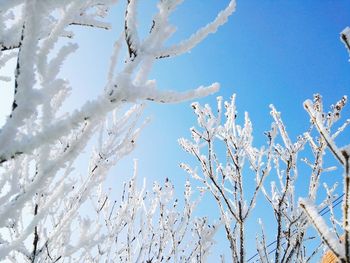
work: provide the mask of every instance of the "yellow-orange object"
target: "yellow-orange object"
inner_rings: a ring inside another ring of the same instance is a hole
[[[335,255],[332,251],[327,251],[322,258],[322,259],[320,263],[337,263],[338,261],[337,262],[337,257]]]

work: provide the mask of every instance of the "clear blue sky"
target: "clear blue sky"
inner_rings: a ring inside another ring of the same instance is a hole
[[[216,106],[216,96],[223,96],[227,101],[233,93],[237,93],[237,107],[240,114],[249,111],[254,127],[257,147],[265,142],[263,132],[269,129],[271,121],[268,105],[272,103],[280,110],[292,138],[306,130],[308,122],[307,115],[302,106],[303,101],[317,92],[322,94],[327,104],[333,103],[345,94],[350,95],[350,68],[349,57],[338,35],[350,22],[350,2],[345,0],[311,0],[307,1],[295,0],[282,1],[270,0],[238,0],[236,11],[226,24],[197,47],[190,53],[174,59],[165,59],[159,62],[152,72],[152,78],[158,79],[159,87],[166,89],[183,90],[217,82],[221,83],[221,90],[215,95],[198,101]],[[139,158],[140,178],[147,177],[149,187],[153,180],[163,181],[165,177],[171,178],[178,188],[178,195],[182,194],[183,185],[187,176],[178,166],[179,162],[192,160],[177,144],[178,137],[190,137],[189,128],[195,125],[195,118],[189,106],[190,102],[173,105],[148,104],[145,116],[152,116],[152,123],[143,131],[136,150],[113,170],[113,175],[109,177],[108,184],[117,186],[132,174],[132,158]],[[110,32],[89,29],[77,32],[77,37],[81,40],[80,49],[70,60],[62,74],[72,80],[73,92],[69,107],[81,104],[87,96],[91,98],[103,89],[108,61],[117,29]],[[190,35],[194,30],[212,20],[228,1],[220,0],[187,0],[174,15],[172,21],[179,28],[172,41],[176,41]],[[147,20],[155,9],[150,7],[155,1],[142,1],[140,9],[141,25],[150,25]],[[118,29],[122,24],[121,10],[114,10],[111,17]],[[205,214],[215,207],[210,205],[208,211],[204,208],[198,214]],[[346,117],[350,116],[350,106],[346,108]],[[255,231],[248,234],[254,239]],[[254,252],[248,250],[248,256]],[[2,114],[6,110],[1,108]]]

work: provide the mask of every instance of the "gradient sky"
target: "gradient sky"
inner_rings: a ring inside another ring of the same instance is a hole
[[[157,79],[159,87],[164,89],[185,90],[217,82],[221,83],[221,89],[217,94],[197,101],[216,106],[216,96],[223,96],[227,101],[233,93],[237,93],[237,109],[242,118],[244,111],[248,111],[254,126],[256,146],[264,145],[265,139],[263,132],[270,128],[269,104],[273,103],[282,114],[283,119],[292,138],[305,131],[308,126],[308,117],[302,106],[304,100],[312,97],[315,92],[323,95],[326,105],[336,102],[344,94],[350,95],[350,70],[349,57],[345,48],[339,39],[339,34],[350,22],[350,2],[345,0],[303,0],[276,1],[272,0],[237,0],[237,9],[226,24],[188,54],[172,59],[160,60],[152,72],[152,78]],[[128,157],[118,164],[108,180],[108,184],[117,187],[132,174],[132,158],[139,159],[139,178],[147,177],[149,187],[154,179],[163,182],[165,177],[171,178],[181,195],[187,174],[179,168],[179,162],[193,160],[181,150],[177,142],[178,137],[190,137],[189,128],[195,125],[195,117],[190,107],[190,102],[173,105],[148,104],[145,115],[151,117],[152,121],[144,130],[138,142],[137,149]],[[121,11],[117,7],[110,16],[115,28],[110,32],[89,29],[77,31],[77,38],[80,43],[80,49],[71,57],[61,74],[71,80],[73,91],[67,107],[72,108],[82,104],[87,97],[92,98],[101,92],[104,86],[107,73],[107,68],[113,44],[123,20]],[[212,20],[228,1],[220,0],[186,0],[171,19],[179,29],[170,42],[175,42],[188,36],[198,28]],[[145,33],[150,23],[150,17],[155,11],[153,4],[157,1],[142,1],[139,11],[141,26]],[[5,116],[10,105],[11,86],[5,85],[3,89],[6,94],[1,97],[0,117]],[[212,214],[215,205],[200,206],[199,214]],[[254,242],[255,230],[248,231],[249,242]],[[345,116],[350,117],[350,106],[345,109]],[[345,136],[339,138],[339,144],[346,143]],[[248,257],[255,251],[249,250]],[[227,250],[220,248],[218,253]]]

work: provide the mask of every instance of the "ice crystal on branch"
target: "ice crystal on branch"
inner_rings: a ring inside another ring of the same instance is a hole
[[[349,160],[346,147],[338,149],[333,140],[348,126],[348,120],[338,128],[334,135],[330,133],[332,127],[340,118],[340,114],[346,103],[345,96],[331,108],[330,113],[324,113],[322,97],[316,93],[314,102],[306,101],[305,108],[310,114],[311,127],[301,135],[294,140],[289,135],[281,114],[274,106],[270,104],[272,120],[271,130],[265,133],[267,140],[267,144],[261,148],[254,147],[253,128],[248,113],[244,114],[243,125],[238,124],[234,95],[229,102],[224,102],[225,112],[223,112],[222,97],[218,97],[218,104],[216,112],[208,105],[203,106],[198,103],[193,103],[192,107],[197,117],[197,126],[190,129],[192,140],[180,139],[179,143],[185,151],[193,156],[199,165],[200,172],[189,164],[182,163],[181,166],[192,178],[200,183],[199,191],[210,193],[217,204],[218,216],[225,228],[226,236],[230,246],[232,262],[251,262],[257,259],[262,262],[309,262],[318,252],[321,247],[318,243],[315,250],[307,243],[315,237],[309,235],[310,224],[314,225],[321,237],[321,241],[340,258],[346,258],[343,246],[340,242],[337,227],[340,221],[335,218],[333,209],[334,201],[338,200],[335,191],[336,184],[331,190],[325,185],[327,198],[318,205],[315,204],[320,191],[321,175],[338,167],[323,167],[325,151],[330,148],[339,161],[346,166]],[[275,229],[266,233],[263,227],[263,219],[258,220],[263,231],[256,236],[257,252],[253,257],[247,257],[246,224],[253,218],[252,214],[257,202],[258,195],[263,195],[270,206],[275,222]],[[299,200],[296,191],[298,180],[303,180],[303,184],[308,186],[308,197]],[[302,159],[310,169],[310,176],[303,174],[299,179],[300,155],[304,155],[307,150],[306,157]],[[328,228],[319,211],[323,212],[328,208],[331,213],[332,228]],[[346,234],[347,216],[349,210],[348,205],[344,205],[345,222],[343,226]],[[314,137],[313,132],[314,126],[320,132],[321,137]],[[267,244],[267,237],[274,238],[273,242]],[[345,197],[348,190],[345,179]],[[348,204],[349,200],[344,197],[344,204]]]
[[[192,223],[192,209],[190,202],[190,190],[186,195],[186,207],[183,213],[177,211],[177,206],[167,208],[173,199],[170,181],[163,187],[154,187],[154,203],[145,204],[146,194],[144,188],[137,190],[135,179],[131,180],[125,189],[125,194],[118,209],[103,190],[103,183],[111,167],[134,149],[137,138],[142,128],[137,128],[143,106],[138,104],[147,101],[162,103],[173,103],[205,96],[217,91],[220,86],[216,83],[185,92],[170,91],[159,88],[156,81],[149,78],[152,67],[160,58],[169,58],[189,51],[224,24],[235,8],[235,1],[228,2],[228,7],[212,22],[197,31],[188,39],[169,47],[164,45],[174,32],[174,26],[169,23],[169,17],[182,1],[164,0],[157,2],[158,12],[149,23],[152,27],[149,34],[141,39],[138,33],[138,0],[129,0],[124,7],[115,0],[65,0],[61,1],[45,0],[3,0],[0,7],[0,67],[5,68],[12,59],[17,60],[13,76],[0,76],[1,81],[14,80],[14,98],[11,112],[0,131],[0,162],[1,166],[0,193],[0,260],[31,262],[49,262],[67,261],[94,262],[103,260],[107,262],[156,261],[166,258],[182,261],[183,257],[192,262],[199,255],[204,259],[212,243],[211,239],[216,228],[208,228],[206,220],[201,218]],[[62,115],[60,111],[72,88],[70,82],[59,74],[67,58],[80,47],[74,38],[75,27],[85,27],[95,30],[110,30],[113,25],[106,20],[110,8],[125,8],[123,29],[119,32],[111,59],[108,76],[104,87],[100,87],[100,95],[71,112]],[[99,132],[99,139],[91,155],[87,171],[79,180],[74,168],[75,162],[91,140]],[[190,224],[199,240],[188,246],[183,246],[180,239],[189,233]],[[87,217],[82,215],[82,207],[89,204],[95,207],[95,216]],[[144,222],[137,229],[135,219]],[[115,244],[116,239],[120,240],[127,237],[122,243]],[[156,224],[152,218],[159,218],[160,224]],[[164,210],[162,214],[158,214],[159,208]]]

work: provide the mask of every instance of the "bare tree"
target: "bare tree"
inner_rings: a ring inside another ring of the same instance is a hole
[[[66,114],[61,114],[60,110],[71,89],[69,81],[58,75],[66,57],[79,47],[74,41],[74,27],[79,26],[107,30],[112,27],[106,20],[109,9],[117,4],[118,0],[26,0],[3,0],[0,7],[0,66],[4,67],[13,59],[17,60],[13,76],[2,76],[0,81],[7,81],[12,77],[14,81],[14,98],[11,112],[0,132],[0,201],[0,260],[31,262],[96,262],[104,259],[108,262],[125,261],[141,261],[156,262],[173,260],[180,261],[185,257],[192,262],[198,257],[204,259],[214,230],[208,228],[203,219],[194,222],[190,218],[192,209],[187,192],[184,213],[166,209],[172,199],[168,197],[171,186],[167,181],[165,185],[166,191],[155,185],[154,192],[156,203],[151,203],[145,208],[145,193],[136,191],[133,179],[129,184],[119,208],[113,208],[113,203],[103,191],[103,183],[110,168],[124,156],[133,150],[140,128],[135,128],[144,107],[138,103],[144,101],[154,101],[160,103],[173,103],[208,95],[218,90],[218,83],[182,93],[158,89],[156,81],[148,79],[152,65],[162,58],[169,58],[186,53],[225,23],[235,8],[235,2],[231,1],[226,8],[210,23],[179,43],[169,46],[164,44],[176,30],[169,23],[169,17],[183,0],[162,0],[157,4],[158,12],[150,23],[150,32],[143,40],[138,35],[137,16],[138,0],[128,0],[125,7],[124,28],[117,38],[111,58],[108,77],[100,95],[92,101],[88,101],[80,108]],[[74,171],[74,162],[95,134],[99,134],[95,149],[91,155],[87,174],[79,179]],[[182,247],[181,240],[187,226],[192,224],[199,237],[192,248]],[[96,216],[84,215],[84,209],[90,202],[95,208]],[[126,238],[126,242],[112,250],[117,238]],[[159,218],[159,226],[152,225],[152,216]],[[59,44],[62,38],[73,41],[65,45]],[[157,207],[164,210],[164,214],[157,214]],[[136,222],[138,218],[142,222],[137,229]],[[209,239],[201,240],[202,235],[207,235]],[[125,234],[120,233],[126,228]],[[125,56],[120,55],[125,50]]]
[[[193,142],[184,139],[180,139],[180,144],[186,151],[195,156],[200,164],[203,175],[199,175],[195,170],[185,163],[180,165],[197,180],[199,180],[210,192],[214,197],[218,206],[221,218],[224,224],[227,237],[230,243],[233,262],[245,262],[245,223],[250,214],[255,203],[258,191],[261,189],[263,181],[269,172],[271,159],[270,148],[266,165],[262,166],[262,159],[266,153],[263,149],[257,149],[252,146],[252,126],[247,113],[245,116],[245,122],[243,127],[236,124],[236,119],[235,96],[233,96],[230,103],[225,102],[226,114],[226,122],[221,126],[222,104],[222,98],[218,97],[218,116],[215,116],[209,106],[202,107],[197,103],[191,104],[198,118],[199,129],[192,128],[191,131]],[[246,162],[249,164],[253,172],[256,183],[256,188],[249,200],[245,195],[243,181],[244,167]],[[224,147],[226,155],[226,163],[220,162],[215,152],[214,147],[220,148],[217,143],[222,143]],[[275,136],[271,135],[271,146]],[[203,154],[204,147],[207,153]]]
[[[335,169],[337,167],[325,167],[323,158],[328,144],[332,151],[338,153],[337,158],[346,164],[346,149],[339,151],[332,140],[350,124],[348,119],[332,136],[327,133],[338,119],[346,101],[346,96],[334,105],[329,113],[323,113],[323,105],[321,96],[316,93],[314,103],[306,101],[305,106],[311,116],[311,127],[293,142],[287,132],[280,113],[271,105],[271,114],[273,121],[270,132],[266,132],[267,140],[266,147],[257,148],[253,146],[252,125],[246,112],[243,126],[237,124],[237,115],[234,95],[230,102],[225,102],[225,120],[222,122],[222,97],[218,98],[217,116],[209,105],[202,106],[197,103],[191,104],[197,116],[199,128],[191,128],[192,140],[180,139],[180,145],[198,161],[201,171],[182,162],[181,166],[196,180],[200,182],[201,191],[208,192],[213,196],[218,208],[219,216],[225,229],[231,252],[232,262],[249,262],[257,260],[263,262],[309,262],[319,252],[322,242],[314,249],[308,242],[316,238],[309,233],[310,218],[322,235],[323,242],[333,250],[336,254],[340,256],[340,237],[332,234],[338,222],[334,217],[333,207],[334,201],[338,197],[335,193],[335,185],[331,189],[325,184],[326,199],[316,206],[310,204],[315,203],[320,191],[321,175]],[[246,258],[246,250],[245,225],[248,220],[257,216],[251,216],[259,193],[264,195],[276,220],[276,228],[267,235],[264,230],[262,218],[259,221],[262,228],[262,233],[256,237],[257,251],[255,256]],[[308,198],[299,202],[300,195],[295,191],[301,161],[310,167],[311,176],[309,176]],[[316,217],[320,210],[323,214],[327,206],[331,213],[331,219],[334,225],[331,230],[325,230],[321,215]],[[315,126],[321,133],[322,137],[314,137],[313,132]],[[312,154],[304,154],[308,145]],[[267,244],[267,237],[273,238],[274,242]],[[266,179],[269,175],[270,186],[266,187]],[[308,157],[299,159],[302,154]],[[255,182],[254,187],[248,182]],[[275,231],[275,236],[268,235]],[[345,183],[345,198],[347,192]]]
[[[246,112],[243,125],[237,124],[237,114],[234,95],[229,102],[224,102],[225,112],[223,113],[222,98],[218,97],[217,115],[209,105],[202,106],[193,102],[192,107],[197,116],[198,128],[191,128],[192,140],[180,139],[179,143],[185,151],[193,155],[199,164],[201,172],[188,164],[182,163],[181,166],[197,181],[201,183],[201,191],[208,192],[213,196],[218,208],[220,219],[223,223],[230,246],[232,262],[249,262],[257,260],[261,262],[310,262],[320,250],[322,244],[333,252],[341,262],[350,262],[350,236],[349,232],[350,204],[350,179],[349,168],[350,150],[348,146],[339,149],[334,140],[350,123],[349,118],[333,132],[332,131],[340,118],[341,112],[347,101],[346,95],[333,106],[329,112],[325,112],[321,95],[315,93],[313,102],[308,100],[303,104],[310,117],[310,127],[293,142],[288,133],[280,114],[273,105],[270,105],[273,121],[270,131],[266,132],[267,144],[260,148],[253,146],[253,126]],[[256,204],[257,196],[261,192],[271,206],[271,210],[276,221],[274,241],[268,244],[262,220],[258,220],[261,226],[262,232],[256,236],[256,255],[246,258],[246,239],[245,226]],[[330,187],[321,180],[321,175],[338,168],[333,166],[325,167],[324,156],[328,148],[331,151],[344,169],[344,183],[343,218],[339,220],[335,218],[334,207],[341,197],[336,194],[336,184]],[[302,177],[303,182],[308,178],[308,193],[306,198],[300,198],[295,190],[301,163],[305,163],[310,169],[310,177]],[[349,27],[341,33],[341,38],[349,52]],[[318,239],[311,235],[309,230],[311,225],[315,227],[322,239]],[[328,227],[323,218],[325,211],[330,212],[331,227]],[[326,199],[320,201],[320,186],[323,182]],[[344,242],[341,242],[339,227],[344,233]],[[320,242],[316,246],[309,245],[312,239]],[[269,176],[270,187],[267,187],[265,179]],[[254,181],[255,187],[248,183]],[[248,197],[247,192],[252,193]]]
[[[199,188],[201,192],[209,192],[217,203],[219,218],[224,226],[230,246],[232,262],[310,262],[320,251],[322,247],[329,250],[339,262],[350,262],[350,146],[338,147],[335,140],[350,124],[350,118],[338,125],[342,111],[347,102],[347,95],[331,106],[331,111],[325,111],[321,94],[315,94],[313,101],[305,100],[304,106],[310,117],[310,127],[293,142],[288,133],[280,114],[273,105],[270,105],[273,121],[270,131],[266,132],[267,144],[259,148],[253,146],[253,126],[246,112],[243,125],[237,124],[237,114],[234,95],[229,102],[224,102],[225,112],[223,113],[222,98],[218,97],[217,115],[209,105],[202,106],[193,102],[192,107],[197,117],[198,128],[191,128],[192,141],[181,138],[179,142],[185,151],[193,155],[199,164],[201,172],[188,164],[182,163],[181,167],[194,179],[201,184]],[[256,236],[256,248],[257,252],[254,256],[247,258],[245,253],[247,248],[245,226],[256,204],[257,196],[261,192],[271,207],[276,223],[274,241],[268,244],[266,231],[263,226],[263,220],[258,219],[262,232]],[[343,182],[344,187],[343,194],[339,196],[336,192],[338,181],[332,186],[328,186],[321,178],[324,174],[342,167],[344,171]],[[307,197],[301,198],[296,191],[301,162],[310,167],[310,177],[302,177],[303,182],[308,178],[308,190]],[[324,156],[329,148],[341,166],[325,167]],[[350,54],[350,28],[345,28],[341,34],[341,39]],[[334,208],[338,204],[343,196],[343,214],[341,219],[336,218]],[[319,235],[319,239],[310,234],[310,226],[314,227]],[[320,201],[321,185],[324,185],[325,199]],[[322,216],[329,212],[330,227]],[[270,187],[266,187],[266,179],[269,175],[270,179]],[[251,180],[256,184],[249,192]],[[311,239],[319,243],[315,245],[310,245]],[[247,196],[247,191],[252,194]]]

